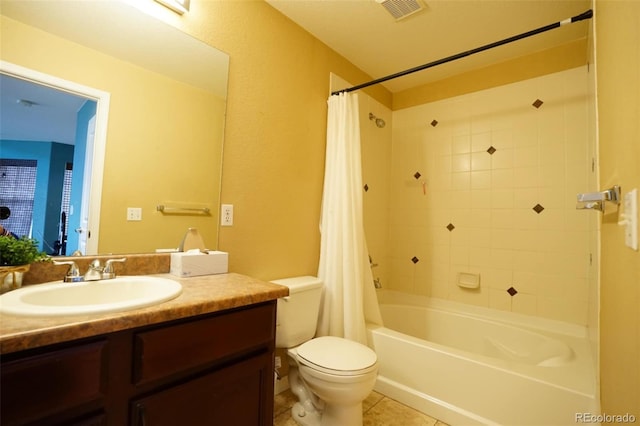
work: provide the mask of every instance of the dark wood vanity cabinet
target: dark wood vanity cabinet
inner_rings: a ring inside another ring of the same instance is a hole
[[[6,361],[3,355],[0,370],[1,377],[0,392],[1,405],[0,420],[3,425],[38,424],[39,420],[51,417],[51,422],[55,422],[54,415],[60,411],[69,411],[68,424],[83,424],[86,414],[96,419],[100,417],[99,403],[104,399],[107,388],[106,370],[107,342],[105,338],[96,341],[44,351],[15,356],[6,356],[12,360]],[[96,417],[91,411],[98,412]]]
[[[0,394],[2,403],[0,417],[1,425],[132,425],[136,426],[215,425],[273,425],[273,382],[276,302],[272,301],[247,307],[194,317],[147,327],[122,331],[90,339],[2,356]]]
[[[164,425],[168,426],[183,425],[266,425],[262,412],[261,405],[269,401],[262,402],[262,390],[265,374],[268,374],[271,361],[269,355],[263,354],[229,366],[139,399],[133,401],[133,424],[141,426],[148,425]]]

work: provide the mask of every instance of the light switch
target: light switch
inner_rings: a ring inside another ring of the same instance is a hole
[[[624,194],[623,201],[623,211],[621,214],[621,220],[618,224],[625,227],[625,245],[635,250],[638,250],[638,189],[634,189]]]

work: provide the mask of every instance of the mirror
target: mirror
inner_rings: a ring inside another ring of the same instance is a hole
[[[177,248],[188,227],[198,228],[209,248],[216,249],[220,182],[229,56],[137,8],[139,6],[164,9],[154,1],[140,2],[15,1],[1,0],[3,46],[0,52],[3,74],[64,91],[96,103],[95,137],[93,152],[88,149],[87,168],[75,167],[81,161],[74,159],[73,176],[81,180],[86,170],[90,170],[90,188],[82,186],[89,212],[84,216],[80,201],[69,210],[67,236],[79,229],[87,235],[85,254],[138,253]],[[87,133],[87,120],[78,117],[76,136]],[[54,203],[54,214],[46,214],[61,219],[59,203]],[[34,209],[34,215],[45,215],[44,209]],[[164,213],[156,208],[165,205]]]

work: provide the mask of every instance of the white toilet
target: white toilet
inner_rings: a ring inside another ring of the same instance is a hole
[[[377,357],[374,351],[362,344],[339,337],[328,336],[313,338],[315,334],[322,291],[322,281],[316,277],[304,276],[271,281],[289,288],[289,297],[278,299],[277,311],[276,348],[288,348],[289,362],[289,383],[292,391],[299,399],[292,409],[292,416],[298,424],[310,426],[362,426],[362,402],[373,389],[378,372]]]

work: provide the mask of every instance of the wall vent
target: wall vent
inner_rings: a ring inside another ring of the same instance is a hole
[[[379,3],[393,16],[396,21],[399,21],[424,9],[425,7],[424,3],[420,0],[375,0]]]

